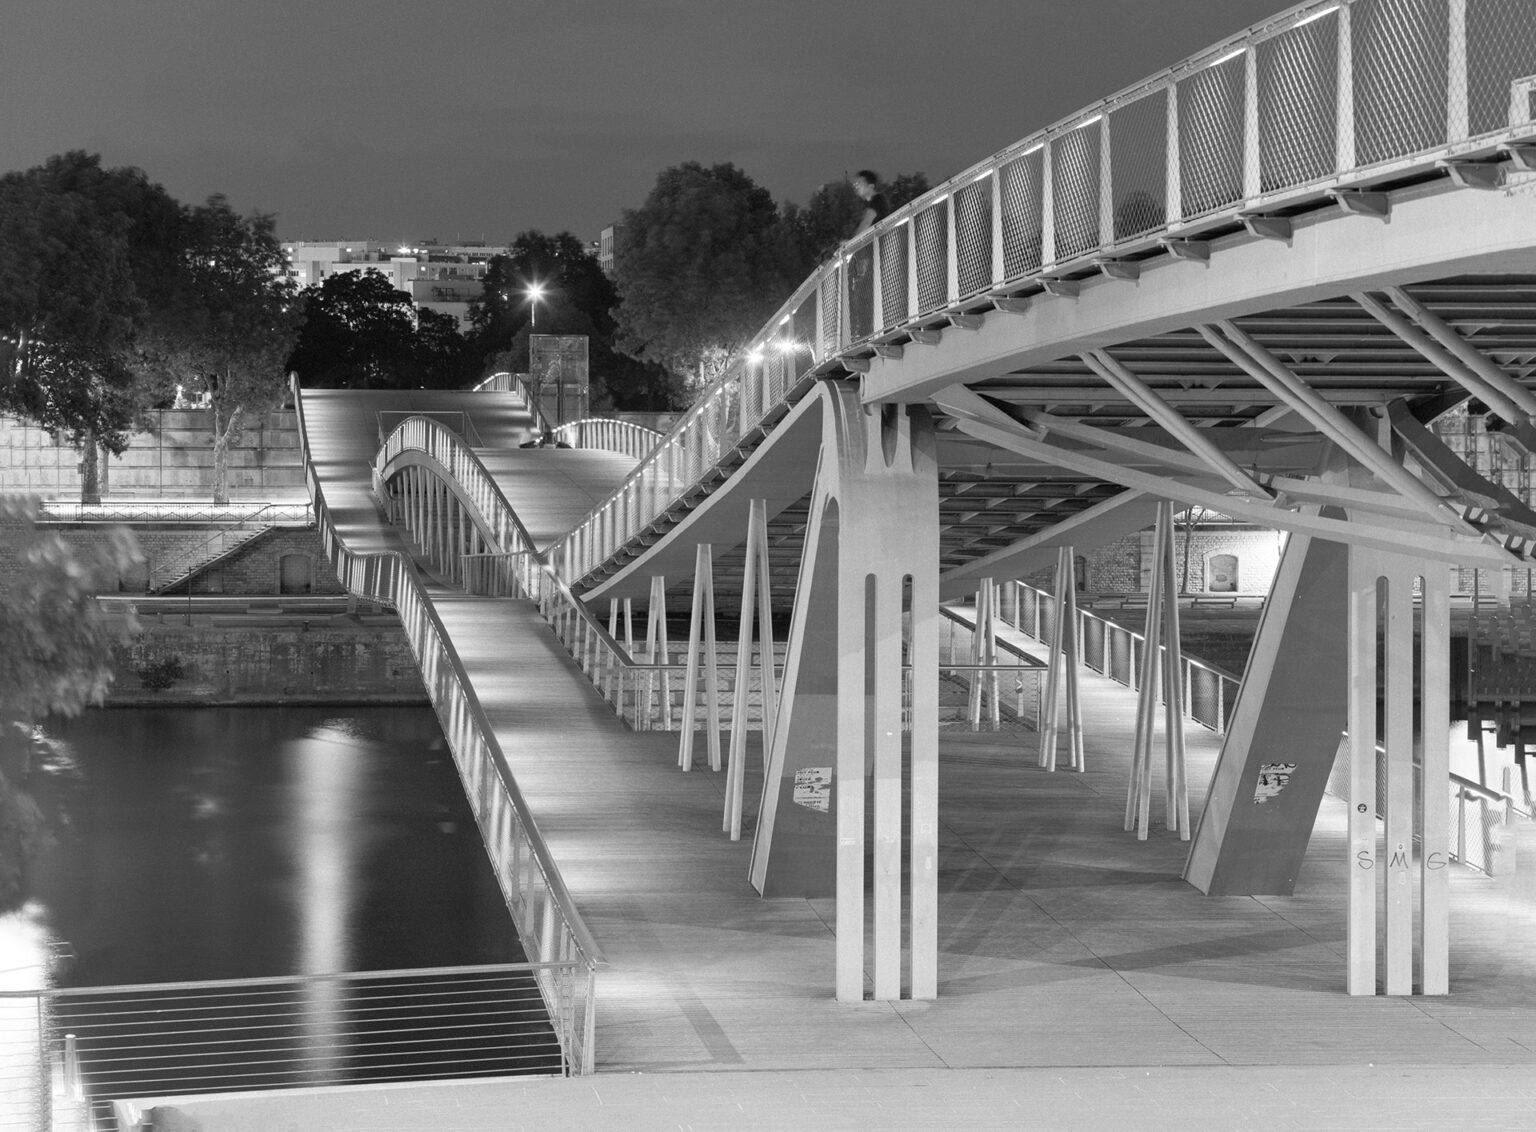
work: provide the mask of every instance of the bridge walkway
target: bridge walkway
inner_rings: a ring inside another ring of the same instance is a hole
[[[1340,993],[1344,919],[1343,814],[1328,801],[1295,898],[1206,898],[1179,879],[1187,844],[1158,829],[1144,844],[1121,831],[1134,707],[1134,694],[1104,677],[1082,674],[1089,770],[1048,774],[1035,768],[1032,737],[946,732],[942,739],[940,1000],[840,1007],[833,1001],[832,900],[761,899],[746,881],[750,834],[733,844],[719,832],[725,776],[676,770],[676,734],[631,732],[616,718],[528,602],[475,598],[435,586],[435,603],[555,859],[603,950],[596,1040],[599,1072],[641,1071],[1070,1065],[1206,1065],[1318,1063],[1471,1063],[1536,1047],[1536,1017],[1504,1009],[1521,991],[1529,949],[1505,947],[1509,884],[1457,872],[1452,999],[1360,1001]],[[363,546],[399,545],[368,495],[366,469],[374,441],[370,414],[305,394],[312,446],[345,536]],[[604,475],[590,453],[517,450],[511,440],[523,426],[513,404],[494,408],[480,435],[502,429],[499,480],[516,508],[537,502],[540,534],[580,517]],[[1191,804],[1197,813],[1218,747],[1217,736],[1194,727],[1189,733]],[[746,796],[758,796],[755,764]]]
[[[566,881],[605,953],[598,977],[598,1078],[494,1081],[187,1101],[178,1106],[212,1130],[278,1127],[495,1129],[713,1126],[862,1128],[1015,1127],[1030,1114],[1045,1127],[1103,1127],[1107,1118],[1148,1128],[1219,1126],[1394,1128],[1428,1113],[1453,1125],[1464,1104],[1483,1115],[1525,1104],[1524,1076],[1536,1044],[1536,964],[1524,945],[1536,908],[1512,879],[1490,879],[1459,870],[1453,879],[1452,998],[1360,998],[1342,994],[1345,820],[1342,803],[1327,799],[1296,898],[1204,897],[1178,878],[1187,846],[1159,829],[1143,844],[1120,830],[1134,698],[1115,682],[1084,672],[1082,692],[1090,723],[1087,773],[1038,771],[1030,738],[946,731],[941,740],[941,985],[937,1002],[833,1002],[831,900],[760,899],[746,882],[748,840],[732,844],[718,831],[724,775],[675,769],[675,734],[630,732],[615,718],[528,603],[443,595],[438,606]],[[1190,731],[1190,781],[1197,813],[1217,748],[1214,734]]]
[[[1455,1066],[1486,1084],[1476,1105],[1517,1103],[1491,1065],[1529,1065],[1536,1045],[1536,960],[1524,943],[1536,913],[1524,876],[1490,879],[1457,869],[1452,881],[1452,998],[1350,998],[1341,992],[1345,915],[1345,816],[1337,800],[1326,800],[1295,897],[1205,897],[1179,879],[1187,845],[1158,828],[1142,843],[1121,830],[1135,698],[1114,681],[1082,673],[1089,770],[1048,774],[1035,768],[1033,736],[945,731],[941,737],[940,992],[936,1002],[834,1002],[832,900],[761,899],[746,881],[750,836],[732,844],[719,831],[725,776],[676,770],[676,734],[631,732],[614,716],[529,603],[471,597],[434,585],[432,598],[571,893],[604,952],[598,980],[597,1080],[522,1080],[183,1102],[180,1107],[212,1129],[315,1123],[336,1127],[521,1128],[570,1117],[569,1127],[671,1127],[703,1112],[739,1127],[782,1127],[787,1118],[824,1128],[881,1126],[930,1128],[962,1114],[968,1126],[1007,1126],[1028,1110],[1052,1124],[1099,1126],[1107,1106],[1146,1127],[1185,1126],[1202,1111],[1223,1124],[1321,1112],[1319,1086],[1373,1099],[1326,1110],[1356,1128],[1387,1127],[1407,1113],[1452,1113],[1458,1098],[1428,1097],[1425,1068]],[[368,428],[323,410],[310,412],[312,443],[345,536],[363,547],[402,547],[399,533],[385,526],[367,490]],[[599,474],[572,453],[508,455],[508,498],[542,500],[538,526],[554,531],[562,520],[552,498]],[[1189,731],[1191,808],[1198,813],[1219,743],[1213,733]],[[1371,1066],[1405,1066],[1407,1108]],[[754,764],[746,797],[760,789]]]

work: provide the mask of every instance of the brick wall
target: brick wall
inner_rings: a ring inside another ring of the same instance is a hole
[[[205,410],[158,410],[148,413],[145,431],[133,433],[126,452],[107,461],[103,492],[118,497],[210,497],[213,483],[213,452],[211,414]],[[231,497],[250,499],[282,499],[302,497],[305,492],[296,416],[292,411],[274,411],[255,422],[236,438],[228,455]],[[72,446],[58,442],[53,434],[17,419],[0,416],[0,490],[22,491],[57,499],[79,499],[79,454]]]
[[[1196,531],[1190,551],[1188,591],[1206,593],[1211,575],[1211,557],[1229,553],[1237,558],[1238,593],[1249,595],[1268,594],[1278,562],[1281,542],[1273,530],[1209,528]],[[1146,592],[1150,580],[1152,531],[1147,530],[1080,553],[1081,588],[1090,593]],[[1023,580],[1043,589],[1054,589],[1054,568],[1035,572]],[[1182,530],[1175,535],[1175,568],[1182,582],[1185,540]]]
[[[195,617],[191,626],[175,615],[143,617],[139,636],[114,650],[115,679],[108,704],[158,704],[400,702],[425,702],[426,696],[410,646],[399,623],[390,617],[349,618],[340,615],[307,621],[289,616],[281,620]],[[142,675],[169,661],[180,668],[181,676],[159,690],[146,687]]]
[[[228,559],[204,570],[193,581],[194,594],[279,595],[283,557],[296,555],[307,561],[311,586],[307,592],[322,595],[340,595],[345,591],[325,555],[318,533],[314,528],[273,528],[232,553]],[[206,541],[218,528],[209,526],[137,527],[133,531],[145,558],[109,587],[125,593],[144,593],[150,572],[163,561],[189,553]],[[72,544],[83,548],[106,543],[108,528],[97,525],[60,525],[48,526]],[[15,539],[6,539],[0,526],[0,576],[7,576],[16,568]]]

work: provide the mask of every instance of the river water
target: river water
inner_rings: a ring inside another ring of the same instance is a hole
[[[45,937],[63,959],[53,964],[55,986],[83,986],[524,961],[435,717],[427,707],[355,707],[107,709],[48,726],[51,753],[35,793],[56,834],[31,873],[31,902],[17,916],[36,930],[7,932],[8,940]],[[15,970],[19,955],[0,965]]]

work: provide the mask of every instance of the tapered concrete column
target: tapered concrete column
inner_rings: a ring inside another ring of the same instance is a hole
[[[1287,543],[1257,632],[1185,870],[1185,880],[1209,895],[1292,894],[1344,726],[1348,699],[1346,653],[1346,596],[1348,549],[1342,544],[1293,535]]]
[[[751,871],[753,884],[766,895],[836,896],[836,995],[847,1002],[863,999],[865,969],[872,970],[875,998],[932,998],[937,988],[937,836],[938,494],[932,425],[924,409],[901,407],[865,410],[848,387],[826,385],[822,449],[788,645],[783,690],[770,747]],[[903,653],[910,663],[910,778],[903,782]],[[873,806],[874,845],[866,846],[866,808]],[[901,816],[904,785],[912,800],[905,830]],[[909,841],[909,874],[902,877],[903,838]],[[911,969],[901,970],[905,942]],[[872,918],[864,896],[873,889]],[[903,895],[911,911],[903,921]]]
[[[1350,994],[1437,995],[1448,993],[1448,918],[1449,578],[1443,565],[1352,547],[1349,566],[1349,809],[1348,990]],[[1418,733],[1420,791],[1415,789],[1415,729]],[[1384,977],[1378,989],[1377,952],[1384,953]],[[1384,923],[1377,924],[1377,907],[1384,909]],[[1415,903],[1419,910],[1415,939]]]

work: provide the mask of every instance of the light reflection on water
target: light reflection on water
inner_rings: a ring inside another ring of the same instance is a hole
[[[31,905],[0,920],[0,969],[44,969],[50,941],[72,955],[53,973],[56,984],[78,986],[515,961],[523,958],[435,719],[425,707],[113,709],[47,727],[55,746],[35,791],[54,827],[55,841],[31,871]]]

